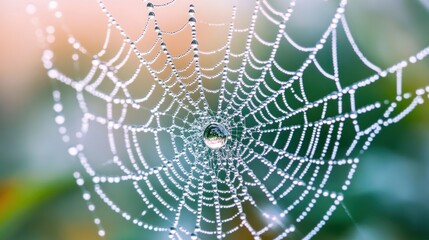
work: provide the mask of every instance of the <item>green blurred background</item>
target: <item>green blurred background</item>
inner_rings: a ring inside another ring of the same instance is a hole
[[[67,150],[60,140],[52,110],[51,87],[40,61],[41,53],[30,19],[25,12],[26,4],[30,1],[20,0],[10,1],[0,0],[0,192],[0,239],[28,240],[97,239],[97,230],[81,196],[81,190],[74,184],[73,171],[78,167],[75,161],[66,154]],[[405,239],[429,239],[429,103],[418,108],[398,124],[388,127],[378,136],[369,150],[361,156],[361,162],[344,202],[347,210],[339,208],[329,222],[315,239]],[[347,8],[348,19],[357,42],[365,54],[379,65],[387,67],[413,54],[429,44],[429,1],[425,0],[353,0]],[[101,217],[110,239],[145,239],[137,229],[114,214],[103,213]],[[403,82],[411,89],[429,85],[429,67],[427,62]],[[76,18],[87,17],[94,8],[87,8],[82,1],[76,1],[76,7],[64,13],[73,13]],[[379,89],[372,89],[382,97],[392,94],[378,85]],[[350,68],[349,75],[357,74],[362,69]],[[77,26],[84,26],[86,22],[81,19]],[[81,29],[84,34],[92,29]]]

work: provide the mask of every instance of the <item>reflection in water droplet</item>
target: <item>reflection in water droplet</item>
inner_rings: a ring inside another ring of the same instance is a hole
[[[210,123],[205,129],[203,135],[204,141],[206,145],[210,148],[215,150],[219,149],[225,145],[227,141],[229,134],[228,130],[221,124],[217,123]]]

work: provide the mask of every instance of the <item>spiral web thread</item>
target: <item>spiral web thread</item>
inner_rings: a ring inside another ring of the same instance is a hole
[[[54,41],[54,30],[45,31],[47,45],[42,58],[49,77],[54,80],[56,88],[53,93],[56,118],[63,141],[70,145],[69,153],[81,162],[84,170],[73,173],[78,185],[84,189],[83,197],[93,213],[96,209],[95,198],[99,199],[114,212],[143,229],[176,239],[250,238],[291,239],[310,239],[322,228],[341,202],[357,168],[358,156],[369,147],[373,139],[383,128],[399,121],[428,97],[429,87],[417,89],[413,92],[402,92],[402,72],[408,67],[418,63],[422,64],[429,53],[429,47],[385,70],[370,62],[359,49],[352,36],[345,17],[347,1],[340,1],[333,17],[318,42],[309,47],[302,46],[288,35],[288,23],[300,1],[291,0],[286,11],[278,11],[269,0],[256,1],[247,28],[236,27],[236,17],[240,9],[232,7],[230,21],[223,23],[208,23],[199,15],[197,6],[189,5],[189,20],[183,18],[184,26],[174,31],[167,31],[159,24],[157,10],[161,8],[175,8],[175,0],[158,5],[145,0],[147,22],[138,38],[132,39],[110,12],[104,2],[100,0],[99,5],[108,22],[105,43],[98,53],[91,53],[69,32],[68,44],[74,49],[73,60],[77,62],[84,57],[91,59],[91,66],[82,78],[77,79],[68,75],[55,66],[54,51],[49,47]],[[340,74],[337,45],[342,40],[372,75],[349,84],[347,77]],[[396,80],[396,92],[393,100],[381,100],[360,104],[359,92],[393,76]],[[225,147],[213,151],[205,145],[201,134],[209,122],[220,122],[232,133]],[[225,30],[222,47],[206,50],[200,45],[197,30],[200,26]],[[78,108],[79,127],[74,130],[66,126],[67,104],[63,98],[64,92],[72,92]],[[109,191],[111,186],[132,187],[139,204],[133,208],[117,199],[117,191]],[[107,158],[95,159],[88,155],[92,133],[95,139],[106,139],[109,148],[95,149],[104,152]],[[180,54],[172,54],[167,37],[182,35],[189,37]],[[288,66],[283,59],[284,52],[291,49],[304,57],[299,67]],[[313,97],[310,91],[316,81],[333,87],[325,95]],[[258,30],[257,25],[264,20],[275,33],[270,35]],[[115,35],[123,38],[119,49],[110,47],[111,39]],[[126,78],[121,75],[121,69],[126,69],[127,64],[134,66],[134,72]],[[59,20],[63,15],[52,0],[48,5]],[[101,237],[105,235],[100,218],[94,217]],[[329,53],[329,68],[319,56],[324,51]],[[92,128],[100,128],[106,135],[94,134]],[[211,56],[221,56],[215,61],[204,60]],[[149,47],[143,49],[139,43],[146,43]],[[99,106],[104,106],[105,111],[97,111]],[[254,49],[258,43],[262,52]],[[368,125],[368,115],[374,116]],[[103,84],[111,84],[108,91]],[[95,101],[102,104],[92,106]]]

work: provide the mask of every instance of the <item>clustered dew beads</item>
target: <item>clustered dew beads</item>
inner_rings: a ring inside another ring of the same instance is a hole
[[[419,89],[414,93],[402,92],[402,72],[408,65],[421,63],[429,54],[429,47],[401,62],[385,70],[369,61],[355,43],[345,17],[347,1],[340,1],[329,25],[313,46],[302,46],[288,34],[289,21],[294,15],[297,2],[292,0],[284,11],[277,10],[267,0],[257,0],[245,27],[238,22],[241,8],[235,6],[231,8],[231,17],[227,23],[204,23],[204,16],[197,11],[202,5],[190,5],[183,26],[173,31],[167,31],[158,19],[163,17],[159,8],[174,8],[175,0],[159,5],[146,0],[148,23],[139,37],[133,39],[109,10],[103,0],[97,0],[107,19],[107,35],[101,50],[96,53],[89,52],[79,40],[69,32],[68,42],[73,50],[72,61],[79,62],[84,56],[92,56],[91,69],[82,79],[74,79],[57,68],[50,45],[56,41],[54,27],[50,26],[40,32],[46,40],[42,61],[49,77],[59,85],[53,92],[55,117],[63,141],[69,145],[68,152],[82,164],[84,170],[74,173],[77,185],[84,189],[83,198],[88,204],[88,209],[95,215],[98,208],[93,201],[97,197],[111,210],[142,229],[175,239],[221,239],[245,232],[258,240],[270,233],[277,240],[299,236],[309,240],[324,226],[343,199],[360,162],[356,155],[365,151],[382,128],[399,121],[427,99],[429,87]],[[345,32],[346,41],[363,64],[375,74],[347,86],[339,74],[337,28]],[[393,101],[377,101],[361,107],[355,101],[360,91],[389,76],[396,76],[397,96]],[[111,155],[103,163],[116,167],[117,172],[109,175],[103,172],[86,153],[89,147],[85,138],[89,136],[94,126],[105,129],[107,135],[96,137],[109,140],[109,147],[103,150]],[[117,203],[104,189],[113,184],[130,184],[140,196],[142,211],[138,214]],[[310,100],[306,95],[312,90],[302,82],[310,65],[338,89],[315,100]],[[224,43],[220,48],[208,49],[198,30],[202,26],[225,29]],[[307,56],[296,70],[291,69],[279,60],[285,44]],[[77,121],[66,119],[68,110],[62,92],[74,92],[82,118]],[[178,36],[189,34],[188,49],[179,54],[171,54],[172,45],[165,36]],[[318,56],[328,42],[332,47],[331,62],[334,69],[330,73],[319,61]],[[117,74],[133,57],[137,57],[139,63],[130,79],[121,79]],[[361,122],[366,114],[378,110],[383,110],[383,115],[367,128],[361,128]],[[138,98],[131,96],[132,84],[144,80],[144,85],[152,85]],[[104,114],[96,113],[85,96],[95,97],[107,106]],[[132,110],[150,118],[138,124],[128,123],[128,114]],[[256,26],[263,21],[268,22],[274,31],[273,37],[265,36]],[[154,31],[156,38],[149,49],[142,49],[138,44],[149,40],[146,36],[149,31]],[[49,1],[49,8],[58,20],[63,16],[56,1]],[[124,40],[119,50],[109,45],[114,35]],[[222,53],[219,62],[212,65],[203,58]],[[106,82],[113,84],[116,90],[108,93],[98,86]],[[101,237],[106,234],[99,217],[94,218]],[[263,46],[268,54],[263,58],[254,47],[255,43]],[[73,133],[67,125],[73,122],[81,122],[80,129]],[[34,17],[38,9],[29,4],[26,11]],[[165,57],[165,66],[160,69],[153,63]],[[310,111],[321,110],[317,119],[309,119]],[[121,116],[115,119],[112,113],[115,107],[121,109]],[[218,104],[211,104],[208,95],[217,96]],[[236,39],[244,39],[240,44],[244,49],[234,47]],[[339,171],[343,171],[344,179],[333,179]],[[400,101],[410,103],[403,109],[398,110]],[[261,226],[255,219],[266,218],[265,226]],[[217,82],[219,87],[215,89],[209,87],[209,82]],[[138,73],[146,69],[149,75],[142,78]],[[186,61],[190,62],[182,68],[176,61]],[[157,217],[155,222],[146,217],[151,213]],[[155,157],[148,158],[146,152],[155,153]],[[349,135],[353,136],[352,142],[344,139]],[[147,104],[152,101],[157,103],[149,108]],[[326,209],[318,209],[319,205],[327,205]],[[300,117],[302,122],[290,121]],[[291,98],[299,104],[290,104]],[[186,218],[190,213],[194,218]],[[336,113],[328,116],[329,111]]]

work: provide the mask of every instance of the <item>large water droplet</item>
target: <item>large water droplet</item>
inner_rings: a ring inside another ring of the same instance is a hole
[[[218,123],[210,123],[205,129],[203,135],[204,141],[206,145],[210,148],[215,150],[220,148],[224,146],[227,142],[227,137],[228,139],[229,134],[228,130],[222,124]]]

